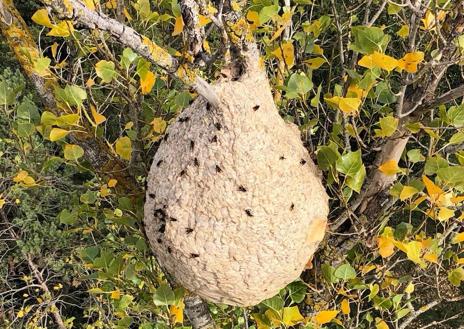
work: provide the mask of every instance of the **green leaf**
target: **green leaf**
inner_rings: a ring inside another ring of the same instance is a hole
[[[398,126],[399,119],[392,116],[388,116],[380,119],[379,122],[380,129],[375,129],[375,133],[377,137],[388,137],[392,135],[396,130]]]
[[[85,204],[94,204],[97,200],[97,192],[88,190],[80,196],[80,201]]]
[[[462,166],[450,166],[445,168],[441,168],[437,170],[437,176],[449,186],[455,187],[464,184],[464,167]]]
[[[302,72],[300,73],[293,73],[290,77],[285,88],[286,92],[286,98],[291,99],[302,97],[313,88],[313,84],[311,80]]]
[[[450,138],[449,143],[450,145],[463,143],[464,141],[464,132],[457,132]]]
[[[420,149],[412,149],[407,152],[407,156],[410,162],[414,163],[421,162],[425,160],[425,158],[421,153]]]
[[[0,81],[0,105],[10,105],[14,104],[17,94],[15,90],[9,86],[7,82],[5,81]]]
[[[276,17],[278,14],[279,10],[279,6],[277,5],[270,5],[272,6],[267,6],[262,8],[259,13],[259,20],[260,24],[263,24],[267,22],[274,17]]]
[[[134,298],[133,296],[129,295],[123,295],[120,299],[118,305],[117,304],[117,309],[121,311],[125,310],[132,302]]]
[[[354,176],[349,176],[346,180],[346,185],[358,193],[360,193],[364,180],[366,176],[366,170],[364,165],[362,165],[360,170],[358,170]]]
[[[103,83],[107,83],[111,82],[116,75],[115,66],[114,62],[104,60],[100,60],[95,66],[97,76],[101,78]]]
[[[345,281],[350,279],[354,279],[356,276],[356,272],[354,268],[348,263],[347,263],[340,265],[335,271],[334,275],[338,278]]]
[[[37,107],[31,100],[27,99],[25,99],[18,105],[16,113],[16,119],[25,122],[38,124],[40,121],[40,115],[38,111]]]
[[[337,160],[336,165],[336,170],[346,175],[351,177],[355,177],[361,169],[362,169],[363,165],[361,157],[361,151],[360,150],[353,152],[349,152],[343,155]]]
[[[341,156],[336,147],[337,146],[333,147],[334,143],[330,146],[321,146],[317,152],[317,163],[320,169],[323,170],[328,170],[332,167],[334,167],[337,161]]]
[[[116,142],[115,149],[117,154],[123,159],[128,161],[131,159],[132,149],[132,143],[129,137],[125,136],[124,137],[120,137]]]
[[[434,156],[427,159],[425,164],[424,171],[425,175],[429,176],[437,173],[438,170],[442,168],[446,168],[449,166],[448,161],[444,159],[440,156]]]
[[[71,212],[67,209],[65,209],[61,211],[58,217],[61,224],[72,225],[77,221],[77,216],[76,212]]]
[[[464,269],[461,267],[452,270],[448,272],[448,279],[450,282],[452,284],[457,287],[459,287],[461,283],[461,281],[464,281]]]
[[[149,0],[137,0],[133,5],[136,10],[142,19],[147,19],[151,14],[152,13]]]
[[[375,101],[379,103],[380,104],[391,104],[395,102],[396,102],[396,97],[392,91],[390,85],[386,82],[379,82],[375,88]]]
[[[314,107],[318,107],[318,106],[320,102],[320,96],[322,89],[322,85],[319,85],[317,89],[316,95],[311,99],[310,104],[310,105]]]
[[[44,111],[42,114],[41,118],[40,120],[41,124],[48,126],[55,125],[57,121],[57,119],[56,115],[48,111]]]
[[[450,123],[456,127],[460,127],[464,126],[464,105],[461,105],[457,106],[451,106],[447,113],[447,117]]]
[[[55,90],[55,94],[59,102],[63,102],[71,106],[76,106],[80,108],[83,104],[83,102],[87,97],[86,91],[80,87],[76,85],[68,85],[63,88],[57,87]]]
[[[68,114],[58,117],[55,124],[61,127],[72,126],[74,126],[78,125],[80,118],[81,117],[77,114]]]
[[[153,295],[153,300],[155,304],[156,305],[160,306],[165,305],[173,305],[175,302],[175,296],[174,292],[168,285],[163,283],[160,286],[155,292]]]
[[[335,268],[328,264],[325,263],[321,265],[321,269],[323,276],[328,283],[334,283],[337,281],[337,277],[335,275]]]
[[[64,158],[71,161],[75,161],[80,158],[84,155],[84,151],[80,146],[71,144],[66,144],[64,147]]]
[[[48,73],[48,69],[51,62],[51,59],[47,57],[40,57],[34,60],[34,72],[42,76],[46,75]]]
[[[137,58],[137,54],[134,52],[133,52],[131,48],[125,48],[122,55],[121,59],[121,63],[124,67],[128,68],[133,61]]]
[[[280,314],[280,311],[283,309],[284,305],[284,301],[280,295],[277,295],[273,297],[265,300],[264,301],[260,303],[264,305],[268,308]]]
[[[298,280],[289,284],[287,287],[290,299],[295,303],[299,303],[303,301],[306,295],[307,290],[307,286],[301,281]]]
[[[402,9],[402,7],[398,5],[392,3],[388,3],[388,7],[387,12],[389,15],[394,15],[399,13]]]
[[[52,128],[50,132],[49,139],[53,142],[61,139],[67,136],[67,135],[71,132],[60,128]]]
[[[376,27],[356,26],[352,28],[352,33],[354,38],[354,42],[350,45],[350,49],[359,52],[363,54],[370,54],[376,51],[383,53],[385,50],[391,38],[390,36],[384,34],[383,29]]]

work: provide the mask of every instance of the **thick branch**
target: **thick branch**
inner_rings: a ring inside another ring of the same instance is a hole
[[[179,70],[180,66],[177,60],[173,57],[164,49],[139,33],[130,27],[115,20],[102,13],[90,9],[78,0],[69,0],[68,3],[72,6],[72,11],[67,8],[63,1],[53,0],[41,0],[44,4],[50,7],[62,17],[75,20],[91,29],[97,29],[108,32],[118,41],[125,46],[130,48],[154,64],[171,74],[176,73],[179,78],[185,83],[194,89],[214,106],[218,105],[219,101],[214,90],[206,81],[183,68]]]
[[[419,111],[421,111],[430,109],[435,108],[441,105],[449,103],[459,98],[464,97],[464,84],[451,90],[435,98],[433,101],[418,108]]]

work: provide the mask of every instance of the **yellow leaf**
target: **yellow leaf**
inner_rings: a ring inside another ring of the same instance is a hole
[[[154,131],[155,132],[159,134],[161,134],[165,131],[167,124],[162,118],[154,118],[151,123]]]
[[[97,112],[95,107],[94,105],[90,105],[91,111],[91,113],[96,125],[98,125],[106,121],[106,117],[103,115]]]
[[[205,26],[211,22],[211,19],[210,18],[200,14],[199,17],[199,25],[200,27],[204,27]]]
[[[345,298],[345,299],[342,300],[341,305],[341,310],[343,314],[348,315],[350,314],[350,305],[349,300]]]
[[[420,51],[416,52],[407,53],[405,56],[398,61],[398,68],[406,70],[409,73],[416,73],[418,69],[418,65],[424,60],[424,53]]]
[[[441,221],[445,221],[454,216],[454,212],[453,210],[446,207],[440,207],[439,210],[437,217],[437,219]]]
[[[389,327],[386,323],[386,322],[378,318],[376,318],[376,329],[389,329]]]
[[[323,50],[319,45],[315,44],[313,48],[313,54],[319,55],[323,55]]]
[[[404,186],[401,192],[400,193],[400,200],[403,201],[407,199],[408,199],[414,195],[419,192],[415,187],[411,186]]]
[[[31,186],[35,185],[35,179],[33,177],[29,176],[28,176],[24,178],[23,183],[27,186]]]
[[[289,326],[293,326],[304,321],[304,318],[299,311],[298,307],[296,306],[292,306],[294,307],[284,307],[283,312],[283,317],[282,315],[283,321],[282,321],[285,325]]]
[[[21,182],[28,176],[28,172],[27,172],[23,170],[22,170],[20,171],[19,171],[17,175],[13,178],[13,181],[17,183]]]
[[[50,132],[49,139],[53,142],[61,139],[67,136],[67,135],[71,132],[60,128],[52,128]]]
[[[458,204],[464,201],[464,195],[460,196],[458,196],[452,197],[450,201],[454,204]]]
[[[424,175],[422,178],[424,184],[427,190],[427,193],[428,195],[434,202],[438,200],[440,196],[441,195],[445,192],[432,181],[427,177]]]
[[[246,15],[246,18],[249,24],[249,27],[251,31],[252,31],[256,30],[259,26],[260,24],[259,20],[259,16],[258,12],[254,11],[248,11]]]
[[[339,312],[340,311],[334,310],[329,310],[325,311],[322,311],[317,314],[314,318],[314,321],[318,324],[322,325],[330,322],[336,317]]]
[[[0,196],[0,209],[2,209],[6,202],[5,199]]]
[[[129,13],[126,7],[123,8],[123,13],[126,18],[129,22],[133,20],[132,16]]]
[[[421,20],[423,24],[424,25],[420,28],[427,30],[431,30],[435,28],[437,20],[440,21],[444,19],[447,13],[442,10],[439,11],[435,17],[435,13],[430,10],[427,10],[427,11],[424,18],[422,19]]]
[[[400,169],[398,166],[397,161],[396,161],[393,159],[391,159],[380,165],[378,169],[384,174],[389,176],[394,175],[400,171]]]
[[[147,72],[147,73],[143,75],[144,76],[140,78],[141,92],[145,95],[150,93],[155,83],[156,79],[156,77],[154,73],[150,71]]]
[[[109,9],[117,9],[117,0],[109,0],[105,3],[105,7]]]
[[[454,244],[464,242],[464,232],[462,232],[457,234],[453,237],[452,242]]]
[[[361,104],[361,100],[357,98],[345,98],[341,97],[340,99],[339,106],[340,110],[341,110],[346,113],[350,113],[357,112]]]
[[[352,98],[350,97],[346,98],[338,96],[336,96],[329,98],[325,98],[325,101],[341,110],[342,111],[348,114],[357,113],[358,109],[361,104],[361,100],[357,98]]]
[[[59,46],[57,42],[54,42],[51,47],[51,52],[54,59],[56,59],[58,47]]]
[[[117,139],[115,146],[116,153],[123,159],[128,161],[131,159],[132,149],[132,144],[130,138],[126,136]]]
[[[291,22],[292,14],[292,12],[286,12],[281,16],[283,17],[278,16],[277,22],[278,24],[278,28],[271,38],[270,41],[271,42],[277,39]]]
[[[293,42],[288,41],[284,42],[271,53],[280,60],[283,61],[290,69],[294,64],[294,47],[292,43]]]
[[[203,49],[204,49],[206,53],[211,54],[211,50],[208,42],[205,38],[205,40],[203,40]]]
[[[362,57],[360,61],[358,63],[360,66],[365,67],[370,69],[375,68],[380,68],[385,70],[389,72],[396,68],[398,65],[398,60],[392,57],[378,52],[374,52],[373,54],[366,55]]]
[[[257,313],[253,313],[252,316],[256,323],[257,327],[257,329],[271,329],[271,328],[268,324],[263,321],[263,317],[261,314]]]
[[[355,84],[350,84],[350,85],[347,90],[347,97],[354,97],[360,99],[362,99],[365,95],[366,97],[367,92]]]
[[[362,274],[366,274],[373,270],[377,268],[376,265],[372,264],[368,265],[365,265],[361,267],[361,270]]]
[[[18,311],[17,316],[19,318],[21,318],[25,316],[25,313],[23,309],[22,309]]]
[[[111,194],[111,192],[107,185],[105,184],[101,186],[100,191],[100,195],[101,197],[105,197]]]
[[[402,26],[396,33],[398,36],[404,39],[408,37],[409,33],[409,26],[407,25],[402,25]]]
[[[120,290],[114,290],[116,291],[112,291],[111,294],[111,299],[119,300],[121,295],[121,294]]]
[[[117,180],[112,178],[111,180],[110,178],[107,184],[108,184],[108,187],[112,188],[116,186],[118,182]]]
[[[423,260],[420,258],[422,249],[422,245],[420,242],[416,241],[412,241],[406,244],[405,243],[406,251],[406,252],[408,259],[416,263],[421,265],[424,264]]]
[[[183,322],[183,316],[184,304],[182,301],[179,306],[173,305],[171,305],[169,309],[170,313],[171,322],[174,324],[178,323],[182,324]]]
[[[392,238],[384,236],[381,236],[377,237],[377,242],[379,250],[379,254],[384,258],[387,258],[391,256],[394,252],[394,244]]]
[[[414,287],[415,289],[414,283],[410,282],[407,286],[404,291],[406,292],[404,293],[412,294],[410,293],[414,292]]]
[[[67,21],[62,21],[58,24],[53,26],[51,30],[47,33],[47,36],[64,37],[68,37],[74,30],[72,23],[73,22]]]
[[[309,65],[308,66],[312,69],[317,69],[325,63],[326,63],[326,60],[324,58],[320,57],[316,57],[316,58],[309,59],[303,62]]]
[[[172,36],[176,36],[182,33],[184,27],[184,23],[182,17],[183,16],[177,16],[175,19],[174,29],[172,35]]]
[[[271,322],[272,326],[277,327],[281,325],[282,321],[281,314],[278,312],[272,309],[269,309],[265,311],[265,315]]]
[[[45,9],[40,9],[36,11],[31,18],[32,21],[39,25],[45,26],[49,28],[53,28],[54,25],[52,24],[48,15],[48,11]]]
[[[437,254],[433,252],[428,252],[430,253],[427,253],[422,257],[426,260],[432,263],[438,264],[438,256]]]

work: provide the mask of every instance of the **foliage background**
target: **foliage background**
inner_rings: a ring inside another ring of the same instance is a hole
[[[210,305],[212,315],[220,328],[266,328],[285,327],[318,328],[427,328],[457,328],[464,325],[462,312],[464,271],[462,209],[464,182],[464,131],[464,107],[458,99],[430,110],[405,127],[412,136],[399,162],[382,167],[385,174],[396,177],[379,217],[349,212],[349,205],[359,195],[368,171],[378,170],[375,155],[400,128],[395,108],[404,79],[412,79],[410,92],[421,88],[421,72],[433,63],[442,47],[439,29],[449,32],[438,12],[452,17],[451,2],[430,0],[423,5],[416,49],[409,49],[401,29],[410,28],[411,11],[392,2],[293,1],[291,7],[277,1],[257,0],[250,3],[233,3],[244,18],[231,28],[238,35],[243,24],[250,27],[259,43],[282,117],[299,125],[305,143],[323,172],[327,189],[331,196],[332,221],[347,211],[352,216],[336,229],[330,228],[325,244],[301,278],[273,298],[249,309]],[[1,38],[0,117],[0,256],[0,326],[11,328],[55,328],[60,321],[67,328],[183,328],[190,324],[183,316],[183,289],[170,287],[147,247],[141,226],[143,192],[128,192],[110,169],[101,173],[92,169],[67,135],[71,131],[83,129],[85,121],[97,138],[105,141],[136,178],[136,184],[142,187],[151,158],[167,125],[197,96],[177,81],[101,32],[88,32],[77,24],[70,35],[46,36],[50,29],[34,23],[30,18],[41,6],[33,1],[14,1],[41,47],[41,58],[33,60],[57,76],[60,87],[54,95],[68,105],[63,116],[54,116],[44,107],[7,46]],[[115,1],[101,1],[102,10],[121,19],[187,62],[211,80],[220,73],[223,63],[221,34],[212,27],[207,41],[212,61],[205,69],[186,53],[179,21],[179,4],[174,1],[125,1],[121,13]],[[425,53],[417,72],[384,69],[389,57],[366,68],[358,60],[373,53],[373,49],[398,61],[413,50]],[[463,85],[462,56],[457,56],[435,94]],[[464,48],[461,35],[454,37],[458,55]],[[375,27],[367,28],[363,17],[375,18]],[[343,106],[336,97],[359,99]],[[60,19],[50,16],[57,25]]]

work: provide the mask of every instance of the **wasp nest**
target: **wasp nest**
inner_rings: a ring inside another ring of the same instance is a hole
[[[198,97],[169,128],[156,154],[149,174],[144,222],[148,238],[161,266],[186,288],[210,301],[233,305],[250,306],[269,298],[298,277],[315,251],[325,232],[328,210],[328,201],[315,167],[301,141],[298,129],[292,124],[287,124],[278,114],[266,76],[259,70],[253,70],[236,81],[218,82],[214,87],[221,103],[216,107],[210,106],[203,97]]]

